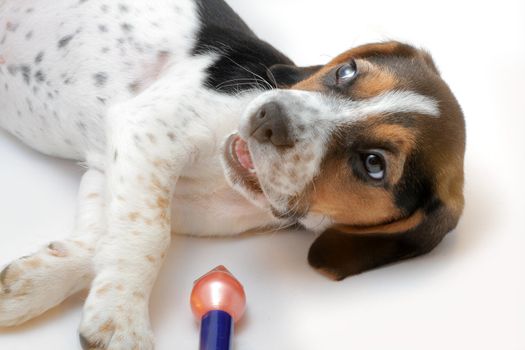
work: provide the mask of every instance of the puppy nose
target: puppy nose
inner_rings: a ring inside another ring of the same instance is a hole
[[[274,145],[280,147],[290,147],[294,146],[294,140],[290,132],[290,127],[288,118],[279,104],[274,102],[270,102],[263,105],[254,115],[251,120],[251,124],[250,133],[258,142],[263,143],[270,142]]]

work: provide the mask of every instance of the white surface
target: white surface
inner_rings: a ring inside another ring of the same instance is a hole
[[[305,254],[314,237],[306,233],[278,233],[248,238],[216,240],[175,237],[171,254],[156,301],[155,328],[159,350],[197,348],[198,332],[187,304],[193,279],[217,264],[225,264],[245,283],[250,308],[235,337],[236,350],[401,349],[525,349],[525,202],[524,177],[525,123],[525,5],[524,1],[470,2],[470,7],[458,1],[336,1],[229,0],[231,4],[260,36],[283,50],[299,64],[321,63],[348,48],[369,41],[391,38],[405,40],[430,49],[447,82],[451,85],[464,109],[467,121],[468,143],[466,161],[466,210],[457,230],[449,235],[430,255],[377,270],[336,283],[327,280],[308,267]],[[0,266],[31,251],[50,240],[67,236],[73,224],[76,191],[82,169],[74,164],[41,156],[0,132]],[[77,296],[38,319],[18,328],[0,331],[0,349],[39,349],[44,350],[79,349],[76,330],[81,314],[82,296]]]

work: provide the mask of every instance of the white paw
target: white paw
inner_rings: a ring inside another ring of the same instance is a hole
[[[148,304],[145,296],[139,291],[126,290],[124,284],[112,282],[102,282],[93,287],[84,308],[84,312],[79,331],[80,341],[83,349],[112,350],[152,350],[154,346],[154,338],[150,327],[148,311]]]
[[[50,308],[56,305],[73,293],[84,288],[90,282],[91,274],[89,260],[80,254],[76,256],[71,254],[73,250],[67,248],[65,244],[59,243],[53,243],[32,255],[21,258],[4,267],[0,274],[0,327],[16,326],[41,314]]]
[[[30,278],[24,272],[29,268],[27,263],[30,259],[25,257],[14,261],[10,264],[4,267],[0,274],[0,326],[5,327],[18,325],[31,317],[31,311],[33,308],[32,301],[27,298],[27,295],[30,294],[33,284]],[[32,262],[33,267],[39,261],[37,260]]]

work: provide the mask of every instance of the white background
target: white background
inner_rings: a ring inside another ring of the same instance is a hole
[[[401,349],[525,349],[525,192],[524,188],[525,114],[525,1],[471,2],[449,1],[337,1],[229,0],[231,4],[261,37],[285,52],[300,65],[323,63],[346,49],[366,42],[393,38],[428,48],[463,107],[466,116],[468,140],[466,159],[466,209],[460,224],[436,250],[426,256],[373,271],[335,283],[316,273],[306,263],[307,250],[314,237],[305,232],[281,233],[236,239],[212,240],[176,237],[162,281],[165,285],[156,299],[155,328],[159,350],[197,348],[198,330],[187,305],[193,279],[218,264],[226,264],[245,285],[249,301],[246,317],[238,327],[235,342],[236,350]],[[30,252],[50,240],[67,236],[73,225],[75,197],[81,171],[75,164],[39,155],[4,133],[0,133],[0,266]],[[44,350],[79,349],[76,329],[81,316],[82,294],[24,326],[0,331],[0,349],[40,349]]]

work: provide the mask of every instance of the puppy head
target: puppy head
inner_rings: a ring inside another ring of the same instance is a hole
[[[398,42],[389,42],[361,46],[343,53],[324,66],[301,68],[290,66],[273,66],[268,73],[279,89],[264,93],[250,104],[241,123],[238,135],[233,135],[226,144],[225,161],[228,176],[233,186],[256,203],[269,206],[276,216],[300,223],[314,231],[324,232],[311,247],[308,260],[315,267],[337,279],[381,265],[429,251],[456,225],[463,208],[463,163],[465,132],[462,112],[452,93],[441,77],[428,53]]]

